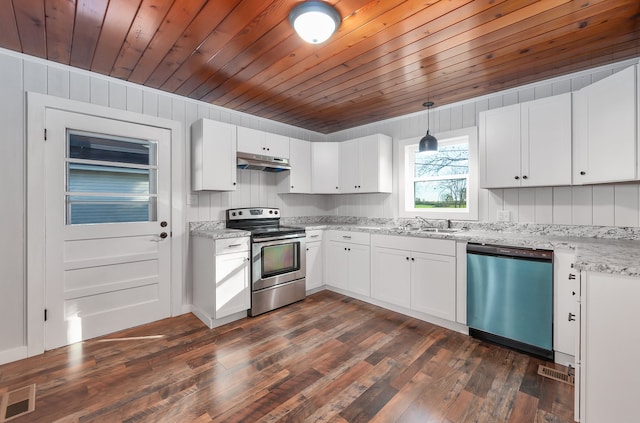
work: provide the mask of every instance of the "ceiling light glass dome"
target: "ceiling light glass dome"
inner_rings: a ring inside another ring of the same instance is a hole
[[[291,24],[300,37],[305,41],[314,44],[319,44],[324,42],[330,38],[340,25],[340,17],[337,11],[330,4],[319,1],[309,1],[300,4],[293,9],[288,17]]]

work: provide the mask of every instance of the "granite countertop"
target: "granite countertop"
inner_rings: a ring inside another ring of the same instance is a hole
[[[629,234],[629,228],[608,228],[604,227],[584,229],[577,227],[546,225],[531,226],[523,225],[476,224],[468,230],[463,229],[457,232],[426,232],[411,230],[403,230],[396,224],[392,224],[382,219],[363,222],[314,222],[296,221],[287,223],[310,230],[343,230],[376,234],[445,239],[457,241],[554,250],[573,250],[575,254],[575,265],[577,270],[581,270],[640,277],[640,239],[635,231]],[[190,235],[217,239],[249,237],[251,232],[226,229],[223,222],[191,222],[190,227]],[[606,237],[610,232],[612,237]],[[626,237],[631,239],[617,239]]]
[[[308,230],[323,229],[344,230],[380,234],[445,239],[467,242],[503,245],[507,246],[554,250],[573,250],[576,256],[575,265],[577,270],[595,271],[605,273],[634,276],[640,276],[640,241],[636,240],[612,239],[585,237],[529,234],[525,233],[488,230],[463,230],[451,233],[438,232],[404,231],[396,227],[372,226],[353,224],[310,223],[298,225]]]

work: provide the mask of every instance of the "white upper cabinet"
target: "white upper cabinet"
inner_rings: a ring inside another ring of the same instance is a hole
[[[574,102],[573,117],[574,125],[573,184],[584,184],[634,180],[638,177],[637,161],[638,157],[636,132],[638,119],[636,101],[637,92],[636,83],[636,66],[632,66],[594,83],[574,93]]]
[[[481,112],[479,116],[480,126],[481,188],[492,188],[567,185],[571,185],[571,93],[555,96]]]
[[[288,137],[253,129],[238,126],[237,131],[237,151],[241,152],[282,158],[289,158],[289,139]]]
[[[390,193],[392,189],[392,138],[381,133],[346,141],[340,143],[340,193],[370,193],[379,192]]]
[[[217,191],[232,191],[236,189],[236,126],[207,119],[200,119],[192,124],[191,128],[192,184],[192,191],[210,190]]]
[[[311,146],[312,157],[311,174],[312,193],[331,194],[340,193],[339,165],[340,147],[340,143],[330,142],[313,142]]]
[[[311,142],[291,138],[289,146],[290,152],[290,162],[291,170],[287,172],[281,172],[277,174],[278,188],[278,193],[311,193]]]

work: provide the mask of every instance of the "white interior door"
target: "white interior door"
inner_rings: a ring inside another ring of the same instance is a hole
[[[170,316],[170,239],[171,233],[170,210],[170,130],[54,109],[46,109],[47,140],[45,144],[45,256],[45,305],[47,312],[45,327],[45,349],[51,349]]]

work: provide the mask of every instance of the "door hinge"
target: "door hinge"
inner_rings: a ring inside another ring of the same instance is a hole
[[[47,313],[47,309],[44,309],[44,319],[45,323],[47,320],[47,316],[48,318]]]
[[[44,132],[44,139],[46,142],[47,138],[47,130],[45,127]]]

